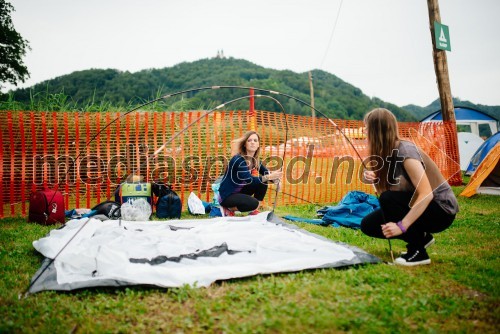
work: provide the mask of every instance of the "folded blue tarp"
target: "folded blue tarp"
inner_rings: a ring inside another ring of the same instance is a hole
[[[361,225],[362,218],[380,207],[378,200],[375,196],[359,191],[353,191],[346,194],[339,203],[338,205],[325,207],[317,211],[318,216],[322,217],[321,222],[317,219],[311,221],[308,219],[290,216],[283,217],[286,219],[296,221],[300,221],[319,225],[336,227],[341,226],[359,229]]]

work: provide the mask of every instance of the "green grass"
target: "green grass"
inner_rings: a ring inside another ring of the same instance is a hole
[[[266,275],[218,282],[207,288],[189,288],[163,289],[147,287],[111,288],[88,289],[65,293],[49,291],[32,295],[25,299],[18,299],[18,294],[24,292],[30,279],[40,265],[41,257],[32,247],[32,241],[44,236],[52,228],[26,223],[23,218],[0,220],[0,332],[114,332],[217,333],[277,333],[394,332],[463,332],[492,333],[499,332],[500,315],[499,262],[500,211],[498,197],[482,195],[470,199],[459,198],[461,209],[454,224],[447,230],[435,236],[438,242],[428,250],[433,262],[428,266],[407,268],[383,264],[359,266],[342,269],[321,269],[289,274]],[[386,261],[390,260],[387,241],[367,238],[359,231],[343,228],[322,227],[305,224],[297,224],[306,230],[360,247]],[[313,218],[317,206],[279,207],[276,212],[280,215],[289,214]],[[395,253],[404,249],[404,242],[392,241]],[[453,189],[458,193],[463,187]]]

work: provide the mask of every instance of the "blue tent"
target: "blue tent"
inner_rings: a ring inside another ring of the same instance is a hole
[[[467,125],[471,127],[471,132],[479,136],[479,124],[487,124],[490,128],[491,134],[496,133],[498,130],[497,124],[499,120],[484,113],[480,111],[471,108],[465,107],[458,107],[458,106],[454,108],[456,121],[457,125]],[[442,121],[441,109],[423,118],[420,122],[438,121]]]
[[[465,173],[469,175],[474,172],[481,163],[486,156],[500,140],[500,130],[483,143],[472,157]]]

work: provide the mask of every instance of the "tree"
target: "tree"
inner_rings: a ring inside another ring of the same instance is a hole
[[[16,85],[19,81],[23,82],[30,76],[27,68],[24,64],[22,58],[30,48],[27,40],[23,39],[21,35],[15,30],[11,18],[11,13],[14,9],[12,5],[4,0],[0,0],[0,89],[6,82]]]

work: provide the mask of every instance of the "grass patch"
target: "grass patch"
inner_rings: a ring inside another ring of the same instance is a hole
[[[500,210],[497,197],[482,195],[468,199],[459,197],[460,211],[452,227],[436,236],[437,243],[429,249],[432,265],[415,268],[405,268],[383,264],[334,269],[311,270],[289,274],[264,275],[218,282],[207,288],[190,288],[162,289],[151,287],[105,288],[88,289],[65,293],[47,291],[18,300],[18,294],[24,292],[30,279],[38,268],[42,258],[32,247],[32,241],[41,238],[53,228],[26,223],[24,218],[11,218],[0,220],[0,332],[100,332],[235,333],[408,332],[498,332],[500,320],[499,300],[499,270]],[[359,231],[343,228],[324,227],[298,223],[300,227],[331,239],[342,241],[361,248],[385,260],[390,260],[387,241],[367,238]],[[312,205],[276,208],[279,215],[289,214],[314,219],[317,207]],[[394,252],[403,250],[404,242],[393,241]],[[456,187],[454,192],[459,193],[464,187]],[[183,213],[184,218],[193,217]]]

